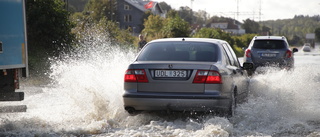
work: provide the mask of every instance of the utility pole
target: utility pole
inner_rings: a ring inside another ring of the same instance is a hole
[[[237,0],[237,13],[236,11],[237,20],[239,20],[239,0]]]
[[[236,19],[238,22],[239,18],[239,0],[237,0],[237,11],[236,13],[237,19]],[[238,26],[237,29],[238,27],[237,31],[237,35],[239,35],[239,32],[240,28],[236,22],[235,20],[234,23],[234,24]]]
[[[194,0],[191,0],[191,23],[193,24],[194,23],[193,12],[193,4]]]
[[[260,4],[259,7],[259,22],[261,22],[261,18],[262,12],[261,13],[262,7],[261,8],[262,2],[262,0],[260,0],[259,3]]]
[[[193,4],[194,0],[191,0],[191,10],[193,8]]]

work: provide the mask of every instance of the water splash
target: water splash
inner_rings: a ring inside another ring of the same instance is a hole
[[[122,48],[118,45],[114,45],[109,41],[108,36],[97,28],[90,28],[90,30],[84,31],[87,34],[82,34],[83,39],[76,49],[70,53],[65,54],[58,58],[51,58],[51,71],[49,74],[52,83],[43,87],[30,87],[22,89],[26,91],[26,97],[23,103],[27,105],[28,109],[26,113],[12,114],[1,114],[0,133],[4,133],[4,135],[28,135],[49,133],[61,135],[70,133],[79,134],[87,134],[105,132],[106,129],[118,126],[119,122],[126,118],[127,116],[123,109],[122,99],[123,75],[128,64],[133,61],[136,54],[135,49]],[[17,117],[10,117],[15,115]]]
[[[297,135],[307,135],[314,131],[313,127],[308,123],[311,121],[320,121],[318,115],[320,111],[319,102],[320,98],[320,94],[318,91],[320,71],[314,68],[319,68],[319,65],[310,65],[306,66],[302,65],[297,67],[292,71],[288,71],[269,68],[266,73],[254,76],[251,80],[250,85],[250,89],[251,93],[248,102],[239,106],[237,110],[238,114],[235,118],[234,116],[236,132],[242,135],[259,135],[263,136],[268,135],[284,136]]]

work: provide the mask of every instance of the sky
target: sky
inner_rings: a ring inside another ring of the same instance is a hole
[[[307,15],[312,16],[320,14],[320,0],[193,0],[193,2],[190,0],[152,0],[158,2],[165,2],[169,5],[174,9],[178,10],[180,6],[185,6],[192,7],[193,11],[204,10],[212,16],[221,16],[228,17],[236,19],[241,22],[246,19],[250,18],[249,19],[257,21],[273,20],[282,19],[292,19],[296,15]],[[238,10],[239,16],[236,15]]]

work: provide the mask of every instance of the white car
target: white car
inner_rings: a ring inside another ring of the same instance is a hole
[[[311,47],[307,45],[304,45],[302,49],[304,52],[311,52]]]

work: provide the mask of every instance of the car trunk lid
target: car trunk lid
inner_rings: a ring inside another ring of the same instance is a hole
[[[149,82],[147,83],[138,83],[138,92],[159,92],[164,93],[162,92],[173,93],[203,93],[205,90],[205,83],[193,83],[194,78],[198,70],[211,70],[213,63],[211,62],[174,62],[176,61],[168,62],[154,61],[152,62],[143,62],[135,63],[135,68],[144,68],[146,72]]]

